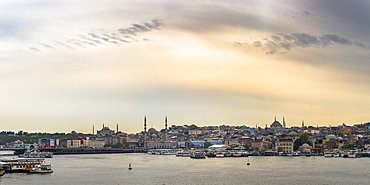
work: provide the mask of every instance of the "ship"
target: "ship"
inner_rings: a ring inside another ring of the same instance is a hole
[[[45,164],[45,159],[41,158],[8,158],[10,159],[3,158],[2,160],[1,158],[0,164],[5,170],[7,172],[30,172],[31,169],[38,168]]]

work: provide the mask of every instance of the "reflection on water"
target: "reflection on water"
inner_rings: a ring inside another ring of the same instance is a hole
[[[370,158],[361,158],[357,159],[341,158],[307,157],[264,157],[260,156],[243,158],[218,158],[194,159],[164,155],[130,154],[101,154],[79,155],[55,155],[54,158],[46,159],[47,163],[51,163],[54,173],[50,174],[32,174],[18,173],[6,174],[0,178],[0,184],[366,184],[370,181],[368,173],[370,164]],[[133,168],[132,170],[127,170],[130,162]],[[252,165],[247,165],[248,160]]]

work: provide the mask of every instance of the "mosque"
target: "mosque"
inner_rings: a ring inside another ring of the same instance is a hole
[[[155,128],[151,128],[147,130],[146,117],[144,117],[144,132],[142,138],[140,139],[143,144],[144,149],[164,149],[175,148],[176,146],[176,142],[170,141],[167,134],[168,133],[167,122],[167,117],[165,117],[165,126],[164,133],[162,132],[158,132]]]
[[[285,118],[283,116],[283,124],[282,124],[278,121],[276,120],[276,116],[274,121],[270,126],[271,130],[276,130],[274,131],[283,130],[285,128],[286,128]]]

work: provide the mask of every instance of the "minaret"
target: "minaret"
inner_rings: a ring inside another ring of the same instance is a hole
[[[144,131],[146,134],[146,125],[147,127],[146,120],[146,115],[144,118]]]
[[[283,116],[283,128],[286,128],[285,118]]]
[[[118,123],[116,126],[116,133],[118,133]]]
[[[167,132],[167,115],[165,118],[165,129]]]
[[[304,130],[304,120],[302,120],[302,130]]]
[[[167,141],[167,115],[165,118],[165,141]]]
[[[92,135],[94,135],[95,131],[94,130],[94,126],[93,124],[92,131]]]
[[[146,125],[147,127],[146,120],[146,115],[144,118],[144,139],[143,148],[146,149]]]

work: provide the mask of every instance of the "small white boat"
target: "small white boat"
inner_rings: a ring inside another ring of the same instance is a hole
[[[223,158],[225,154],[223,153],[217,153],[216,156],[216,158]]]
[[[332,153],[326,153],[325,152],[324,157],[333,157],[334,154]]]
[[[32,168],[28,171],[31,173],[53,173],[53,169],[52,171],[51,166],[50,164],[42,164],[42,165]]]
[[[180,151],[176,153],[176,157],[190,157],[190,153],[185,151]]]

